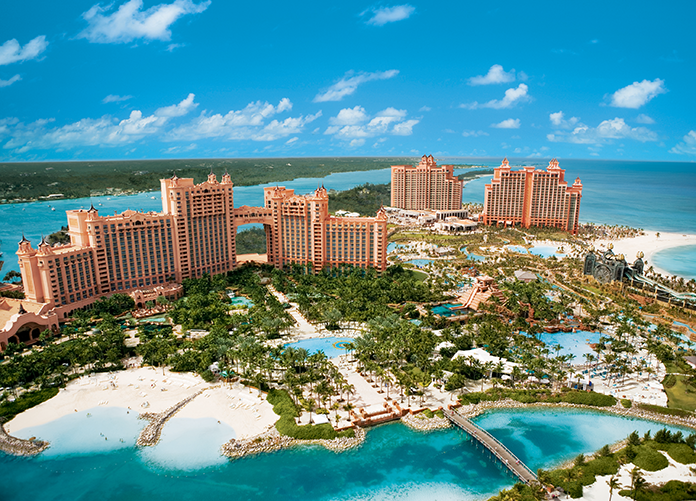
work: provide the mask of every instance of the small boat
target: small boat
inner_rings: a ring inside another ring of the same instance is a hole
[[[53,211],[57,210],[55,208],[51,208],[52,212]]]

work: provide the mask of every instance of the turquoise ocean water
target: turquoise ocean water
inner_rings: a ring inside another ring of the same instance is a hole
[[[650,162],[560,159],[560,163],[571,183],[578,176],[584,184],[580,215],[581,221],[625,225],[656,231],[696,233],[696,170],[693,163],[681,162]],[[123,197],[94,197],[90,199],[59,200],[19,204],[0,205],[0,240],[5,262],[4,271],[17,270],[16,245],[23,233],[36,245],[42,235],[50,234],[66,224],[65,209],[89,208],[91,201],[103,215],[130,209],[146,211],[162,209],[158,191]],[[378,184],[390,182],[390,169],[332,174],[324,178],[308,178],[264,185],[235,187],[235,206],[263,204],[263,187],[279,184],[295,189],[297,193],[308,193],[323,183],[328,189],[345,190],[367,182]],[[693,265],[685,268],[684,262],[696,260],[696,247],[690,247],[679,254],[669,253],[658,258],[661,267],[673,273],[681,272],[695,274]],[[487,176],[470,182],[465,186],[463,200],[470,202],[483,202],[483,185],[491,179]],[[453,158],[442,161],[456,163],[472,163],[485,166],[497,166],[501,161],[497,159]],[[535,165],[544,168],[549,162],[510,159],[513,164]]]
[[[369,429],[366,442],[358,449],[338,454],[315,446],[303,447],[232,461],[220,460],[215,440],[200,441],[206,435],[223,442],[230,430],[216,431],[210,420],[174,419],[165,428],[161,443],[153,449],[132,447],[137,430],[145,423],[124,415],[124,409],[98,409],[110,442],[120,434],[127,443],[113,448],[97,446],[104,441],[94,425],[79,427],[66,425],[89,420],[84,416],[69,416],[53,423],[25,431],[55,442],[54,451],[34,458],[18,458],[0,455],[3,477],[0,498],[6,501],[23,500],[86,500],[95,499],[137,501],[220,499],[269,500],[475,500],[484,499],[515,482],[509,473],[461,431],[454,429],[429,433],[416,432],[397,422]],[[554,466],[583,452],[589,452],[625,437],[634,430],[660,429],[658,424],[594,412],[571,410],[526,409],[489,412],[476,418],[477,423],[502,441],[521,459],[533,469]],[[93,442],[89,452],[79,454],[64,444]],[[195,462],[194,467],[186,466],[186,458]],[[120,418],[124,427],[121,432],[116,424]],[[92,423],[98,423],[95,409]]]

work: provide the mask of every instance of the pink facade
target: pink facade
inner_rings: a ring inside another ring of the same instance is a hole
[[[433,157],[424,155],[417,166],[405,165],[396,165],[391,167],[391,206],[398,208],[410,210],[456,210],[462,208],[462,196],[463,182],[453,176],[453,165],[443,165],[438,167]]]
[[[129,210],[112,216],[101,216],[96,209],[67,211],[70,244],[51,246],[43,240],[35,250],[25,238],[19,244],[18,255],[26,296],[30,301],[49,305],[63,319],[74,310],[87,306],[101,296],[122,292],[137,296],[137,291],[159,290],[184,279],[228,272],[237,266],[235,239],[237,224],[263,223],[267,234],[268,262],[280,268],[293,263],[312,265],[316,269],[343,264],[386,270],[387,219],[383,211],[375,218],[336,218],[328,215],[328,195],[323,187],[312,195],[298,196],[283,188],[266,188],[264,207],[242,207],[235,209],[233,203],[233,185],[227,173],[219,183],[212,172],[204,182],[195,186],[193,179],[173,177],[161,180],[163,212],[142,213]]]
[[[557,159],[551,160],[546,171],[537,170],[533,167],[528,166],[518,171],[512,171],[506,158],[500,166],[496,168],[491,183],[485,186],[485,196],[482,220],[483,224],[510,225],[520,225],[526,228],[532,226],[560,228],[577,235],[580,204],[582,193],[582,184],[578,177],[570,187],[564,179],[565,170],[560,168]]]
[[[381,271],[386,270],[387,222],[386,213],[381,209],[375,218],[361,217],[335,217],[328,214],[328,194],[325,188],[321,187],[312,195],[300,196],[294,194],[294,190],[289,190],[282,187],[264,189],[265,208],[272,210],[273,218],[267,233],[267,254],[269,263],[281,268],[289,264],[311,265],[316,272],[322,268],[348,264],[364,268],[373,267]]]

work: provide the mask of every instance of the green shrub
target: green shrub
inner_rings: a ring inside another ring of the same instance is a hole
[[[656,471],[664,469],[670,464],[664,455],[651,447],[643,445],[635,448],[637,455],[632,461],[634,465],[647,471]]]
[[[696,455],[693,450],[689,445],[685,444],[670,444],[666,450],[669,456],[677,462],[684,464],[689,464],[696,463]]]
[[[671,480],[662,486],[643,490],[638,493],[637,497],[638,501],[681,501],[696,499],[696,484],[683,482],[675,480]],[[621,490],[618,494],[628,497],[632,496],[632,491],[628,490]]]
[[[429,410],[431,409],[426,409],[421,413],[428,418],[430,418],[434,417],[434,415],[432,411]]]
[[[46,388],[44,389],[23,394],[13,402],[6,402],[0,405],[0,421],[9,421],[17,415],[26,410],[48,400],[58,394],[59,390],[58,388]]]
[[[280,434],[301,440],[324,439],[330,440],[339,437],[351,437],[355,435],[352,429],[337,433],[330,424],[326,423],[318,425],[314,425],[310,424],[301,426],[297,425],[294,418],[299,416],[298,410],[288,393],[284,390],[271,389],[268,394],[267,401],[273,405],[273,409],[276,414],[280,415],[280,419],[276,423],[276,428]]]
[[[442,410],[438,410],[434,413],[437,417],[442,418],[446,417],[445,416],[443,411]]]
[[[561,401],[568,403],[602,407],[612,406],[616,404],[616,399],[612,396],[593,392],[574,391],[566,393],[562,396]]]
[[[668,374],[664,379],[662,382],[664,388],[670,388],[674,387],[677,382],[677,377],[673,374]]]
[[[632,403],[631,400],[627,399],[621,399],[621,405],[625,408],[630,408],[632,407]]]
[[[669,408],[656,405],[648,404],[636,404],[635,406],[640,409],[656,413],[664,414],[683,417],[693,417],[694,413],[680,409]]]

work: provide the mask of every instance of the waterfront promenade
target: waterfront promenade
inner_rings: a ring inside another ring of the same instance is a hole
[[[450,421],[463,430],[489,450],[498,459],[518,478],[524,483],[528,485],[538,483],[538,479],[536,475],[508,449],[494,437],[468,419],[459,414],[455,410],[443,409],[444,414]]]

